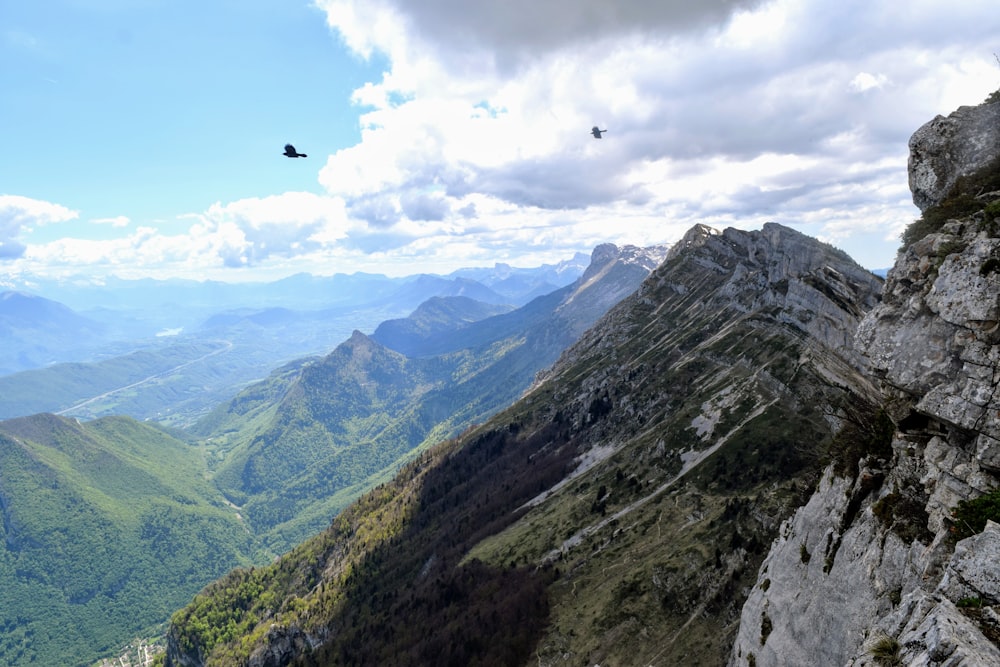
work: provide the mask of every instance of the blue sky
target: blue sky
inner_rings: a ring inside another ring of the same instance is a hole
[[[695,223],[756,229],[765,221],[778,221],[841,247],[870,269],[891,266],[902,228],[916,216],[906,183],[907,138],[922,124],[963,104],[977,104],[1000,85],[1000,15],[991,1],[785,0],[768,1],[524,0],[461,2],[454,0],[0,0],[0,130],[5,148],[0,164],[0,284],[24,284],[33,276],[101,278],[106,275],[262,280],[299,272],[439,272],[502,261],[524,266],[557,261],[605,242],[644,245],[674,241]],[[288,140],[310,157],[291,161],[280,154]],[[588,134],[595,123],[610,130],[599,142]]]

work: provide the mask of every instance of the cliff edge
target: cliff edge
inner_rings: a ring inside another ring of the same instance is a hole
[[[909,179],[914,201],[924,214],[904,236],[910,245],[901,249],[884,287],[882,302],[863,318],[855,341],[882,393],[879,418],[886,424],[884,442],[868,442],[848,467],[829,466],[811,499],[783,524],[743,609],[729,665],[1000,665],[1000,525],[993,522],[1000,506],[1000,270],[1000,101],[995,94],[988,103],[936,118],[915,132],[910,143]]]

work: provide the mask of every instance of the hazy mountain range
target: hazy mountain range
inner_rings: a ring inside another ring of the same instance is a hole
[[[362,274],[321,277],[302,274],[271,283],[241,284],[171,280],[106,281],[97,285],[77,281],[27,283],[33,291],[4,291],[0,297],[0,419],[46,411],[87,418],[118,414],[187,426],[250,381],[261,379],[273,368],[299,357],[327,353],[356,330],[372,331],[384,320],[405,317],[431,297],[464,296],[486,304],[515,308],[578,279],[589,263],[589,257],[580,255],[559,264],[526,269],[497,264],[491,269],[467,269],[448,276],[419,275],[401,278]]]
[[[325,356],[303,357],[287,363],[223,401],[184,431],[141,423],[126,415],[84,422],[43,412],[0,422],[0,504],[4,539],[0,544],[0,570],[6,583],[0,598],[0,660],[7,664],[84,664],[142,632],[148,633],[203,585],[238,564],[263,564],[326,526],[331,517],[369,487],[391,478],[398,466],[427,447],[486,418],[515,399],[556,356],[608,308],[635,289],[664,256],[665,248],[596,248],[584,272],[566,286],[534,299],[527,288],[516,298],[513,285],[543,284],[523,272],[498,278],[507,296],[468,278],[418,277],[379,297],[383,305],[433,295],[407,317],[386,323],[439,350],[408,356],[356,330]],[[92,398],[93,408],[111,411],[142,399],[155,405],[158,396],[180,391],[168,380],[182,374],[190,382],[197,364],[200,373],[223,373],[240,340],[233,332],[243,327],[256,336],[297,318],[295,311],[275,307],[248,312],[230,311],[208,318],[205,339],[177,336],[172,343],[89,364],[63,364],[0,378],[0,384],[26,404],[28,388],[41,400],[70,400],[67,388]],[[478,301],[467,294],[491,299],[530,299],[522,307]],[[55,305],[52,311],[72,317],[70,310]]]

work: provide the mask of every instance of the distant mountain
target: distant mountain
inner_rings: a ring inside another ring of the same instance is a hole
[[[463,278],[444,278],[432,275],[420,275],[408,279],[390,295],[380,303],[410,309],[433,297],[456,296],[463,296],[478,301],[493,304],[507,304],[509,300],[479,282]]]
[[[201,325],[201,329],[209,329],[230,328],[238,326],[244,323],[264,327],[269,327],[286,325],[295,321],[304,315],[283,307],[273,307],[262,309],[254,309],[244,308],[216,314],[210,317]]]
[[[402,318],[432,297],[462,296],[493,305],[521,306],[542,289],[547,292],[574,281],[584,269],[571,261],[534,268],[515,268],[504,265],[470,272],[497,286],[497,290],[458,271],[450,276],[419,275],[400,278],[361,273],[324,276],[300,274],[269,283],[231,283],[185,280],[125,280],[110,278],[97,282],[81,277],[64,281],[25,279],[25,290],[5,292],[0,299],[0,377],[61,364],[98,364],[120,358],[111,365],[131,364],[137,353],[147,353],[153,367],[157,366],[154,355],[175,358],[176,349],[222,341],[232,353],[201,359],[194,357],[179,371],[152,382],[114,387],[104,384],[106,366],[94,367],[95,382],[81,382],[79,366],[60,365],[44,377],[58,390],[38,392],[34,376],[20,376],[7,382],[0,417],[22,416],[40,411],[57,412],[82,403],[87,409],[66,413],[85,418],[124,413],[139,419],[154,418],[183,428],[205,413],[208,407],[230,397],[249,382],[260,380],[271,369],[297,358],[327,353],[356,330],[371,332],[383,321]],[[99,393],[73,393],[72,388],[85,388],[91,384],[103,387]],[[107,392],[113,392],[113,401],[102,400]]]
[[[725,664],[735,633],[734,622],[780,523],[812,488],[827,455],[849,467],[856,443],[879,440],[875,395],[851,343],[859,319],[877,304],[881,281],[841,252],[785,227],[768,223],[760,233],[694,227],[637,289],[586,331],[518,402],[457,438],[425,452],[390,481],[343,510],[328,529],[268,567],[232,572],[173,617],[166,665],[448,664]],[[839,427],[854,420],[858,424],[846,442],[835,439]],[[582,291],[562,301],[557,311],[586,300]],[[608,267],[589,273],[596,282],[616,272]],[[219,631],[238,622],[240,628],[223,637]]]
[[[253,541],[234,510],[204,477],[200,450],[151,427],[127,418],[110,418],[84,423],[44,414],[0,423],[0,601],[0,665],[91,665],[102,655],[140,634],[153,632],[173,608],[189,599],[207,582],[239,564],[248,564],[254,552]]]
[[[376,329],[373,338],[386,345],[411,356],[442,354],[489,344],[498,340],[532,331],[535,340],[550,340],[553,349],[561,350],[572,342],[607,310],[634,291],[637,285],[636,280],[646,275],[658,265],[666,253],[666,247],[639,248],[635,246],[618,247],[608,243],[595,248],[588,268],[573,284],[534,299],[517,310],[444,330],[423,332],[413,331],[405,342],[393,339],[390,335],[392,327]]]
[[[37,296],[15,291],[0,292],[0,375],[37,367],[90,353],[88,348],[104,340],[106,326],[75,312],[63,304]]]
[[[456,270],[448,276],[475,280],[507,298],[512,303],[520,305],[572,282],[582,274],[590,264],[592,258],[584,253],[577,253],[573,258],[554,265],[545,265],[531,269],[513,267],[505,263],[497,263],[491,268],[469,268]]]
[[[481,302],[465,296],[434,297],[426,301],[407,317],[383,322],[376,329],[371,338],[388,347],[411,356],[419,354],[419,350],[428,339],[439,338],[478,321],[513,310],[513,306],[497,305]]]
[[[122,413],[140,419],[154,419],[185,428],[213,406],[228,399],[248,383],[260,380],[268,370],[295,358],[327,353],[355,329],[372,330],[381,322],[412,312],[423,301],[437,297],[473,298],[490,302],[489,314],[511,309],[503,296],[470,279],[418,276],[403,280],[388,280],[375,290],[371,276],[338,278],[356,288],[347,304],[307,312],[282,306],[246,307],[199,313],[210,304],[166,305],[146,326],[156,323],[157,333],[129,339],[142,323],[117,321],[115,311],[96,312],[107,324],[88,321],[58,303],[8,292],[6,318],[0,317],[0,342],[8,343],[2,350],[11,357],[18,353],[26,368],[9,367],[6,377],[0,372],[0,419],[45,412],[56,412],[86,418]],[[288,279],[284,287],[314,288],[335,283],[306,276]],[[213,295],[233,288],[222,284],[202,286]],[[322,299],[327,303],[338,298],[332,293]],[[91,349],[82,349],[87,340],[94,342]],[[47,366],[38,369],[44,352]]]
[[[413,281],[421,279],[422,275],[397,277],[360,273],[323,276],[301,273],[271,282],[229,282],[176,279],[162,280],[145,279],[127,280],[111,277],[96,281],[86,276],[76,276],[61,280],[29,276],[16,289],[22,292],[36,294],[66,304],[81,314],[92,311],[139,312],[152,316],[166,308],[173,308],[175,321],[191,312],[196,318],[227,309],[282,307],[299,311],[308,311],[355,306],[399,298],[400,290],[411,289]],[[474,281],[502,295],[499,302],[521,304],[538,294],[527,294],[543,285],[553,286],[544,292],[572,283],[586,267],[589,259],[586,255],[578,255],[572,259],[555,265],[521,268],[502,265],[485,269],[461,269],[447,276],[434,276],[446,282]],[[430,296],[446,294],[426,294],[409,304],[410,310]],[[505,288],[494,288],[505,283],[501,275],[510,281]]]
[[[298,375],[287,371],[238,395],[230,404],[219,407],[193,428],[197,434],[211,439],[214,449],[225,453],[216,473],[216,482],[275,551],[281,551],[318,530],[366,486],[384,477],[415,451],[455,434],[511,403],[529,386],[538,372],[547,366],[608,308],[635,289],[661,259],[666,249],[617,248],[609,245],[596,249],[589,270],[573,284],[515,310],[455,328],[410,329],[410,339],[421,354],[402,354],[357,331],[322,360],[302,366]],[[416,312],[439,313],[452,300],[435,300]],[[254,396],[272,396],[277,402],[269,404]]]
[[[81,417],[103,416],[112,411],[144,418],[158,416],[165,419],[186,400],[204,400],[213,396],[218,401],[231,394],[230,384],[217,385],[220,363],[213,371],[211,361],[221,356],[230,356],[231,346],[228,342],[209,339],[190,342],[172,339],[163,345],[88,363],[59,363],[44,368],[20,372],[0,377],[0,419],[46,412],[64,413]]]

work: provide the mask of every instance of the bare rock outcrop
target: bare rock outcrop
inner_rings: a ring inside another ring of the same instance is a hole
[[[910,138],[909,183],[914,203],[922,210],[939,203],[946,197],[960,177],[973,173],[1000,157],[1000,104],[995,103],[971,107],[965,105],[946,117],[939,115],[917,130]]]
[[[862,321],[855,336],[858,349],[867,358],[872,379],[881,386],[882,408],[895,425],[890,453],[870,453],[846,471],[829,467],[811,500],[784,523],[745,605],[729,665],[951,665],[1000,665],[1000,526],[991,522],[983,532],[955,543],[951,514],[958,504],[995,490],[1000,482],[1000,220],[987,192],[980,211],[950,221],[902,251],[887,278],[881,302]],[[924,211],[941,202],[959,179],[995,163],[1000,155],[1000,101],[934,119],[911,139],[910,181],[915,203]]]

